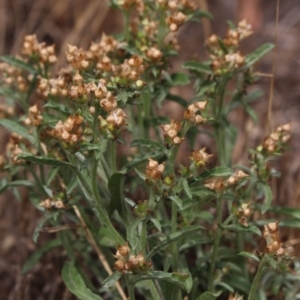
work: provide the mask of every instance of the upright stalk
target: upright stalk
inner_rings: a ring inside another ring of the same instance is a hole
[[[214,291],[214,284],[213,286],[214,280],[214,275],[215,267],[217,256],[217,254],[219,246],[222,233],[222,198],[223,194],[221,194],[219,198],[217,200],[217,221],[218,227],[216,236],[214,241],[213,250],[209,272],[208,283],[208,290],[212,292]]]
[[[257,299],[256,294],[257,289],[259,285],[261,278],[264,273],[266,269],[265,268],[267,264],[266,253],[261,261],[258,269],[251,287],[250,292],[248,298],[248,300],[253,300]]]
[[[124,278],[125,276],[125,280],[128,292],[129,297],[127,298],[130,300],[135,300],[134,286],[131,282],[129,276],[131,275],[125,275]]]

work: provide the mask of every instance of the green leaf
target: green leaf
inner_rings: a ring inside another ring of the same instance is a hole
[[[153,148],[159,150],[164,150],[164,149],[163,145],[155,141],[146,139],[136,139],[132,141],[130,145],[130,148],[135,147],[140,147]]]
[[[264,201],[261,208],[261,212],[264,213],[269,209],[272,203],[272,191],[269,185],[265,183],[261,182],[259,182],[257,186],[257,189],[262,191],[264,195]]]
[[[15,67],[28,71],[30,73],[36,73],[36,71],[32,65],[14,57],[10,56],[3,56],[2,55],[1,60]]]
[[[184,282],[187,278],[186,274],[177,273],[173,272],[174,273],[169,273],[161,271],[150,271],[146,273],[148,274],[141,274],[132,276],[132,282],[135,283],[142,280],[156,279],[157,280],[164,280],[168,282],[172,283],[182,288],[183,289],[185,289]]]
[[[188,226],[178,231],[167,236],[165,240],[164,240],[156,246],[151,249],[147,256],[147,260],[151,258],[152,256],[160,251],[166,247],[190,235],[192,235],[201,230],[206,229],[202,226],[198,225],[191,225],[193,226]]]
[[[280,214],[284,214],[295,218],[300,220],[300,209],[294,208],[284,207],[280,207],[276,206],[271,208],[270,211]]]
[[[139,177],[144,181],[146,178],[145,174],[138,170],[139,169],[134,168],[134,170]]]
[[[274,270],[277,269],[278,263],[271,255],[265,254],[267,263],[271,266]]]
[[[161,231],[162,230],[160,221],[159,220],[152,217],[150,217],[149,220],[151,221],[158,231]]]
[[[197,9],[192,15],[188,17],[188,20],[191,21],[197,22],[201,21],[202,18],[207,18],[211,20],[213,20],[213,16],[210,12],[202,10]]]
[[[259,47],[253,52],[250,54],[246,56],[245,63],[246,68],[248,68],[253,65],[274,48],[274,45],[270,43],[267,43]]]
[[[70,292],[80,299],[83,300],[102,300],[104,299],[95,294],[90,290],[86,287],[85,283],[81,276],[77,270],[74,264],[74,262],[66,262],[64,266],[62,272],[62,278],[63,280]]]
[[[179,260],[179,270],[185,274],[189,275],[188,276],[186,280],[184,282],[185,290],[189,293],[191,292],[193,285],[193,278],[188,267],[187,261],[186,260],[185,255],[181,255],[180,259]]]
[[[50,108],[60,112],[66,115],[70,115],[70,113],[72,113],[68,107],[62,104],[57,103],[50,100],[48,100],[46,104],[45,103],[44,108]]]
[[[186,100],[183,98],[177,95],[172,94],[168,93],[166,97],[166,99],[177,103],[184,107],[185,108],[187,108],[188,104]]]
[[[116,270],[113,274],[106,278],[103,282],[103,287],[105,288],[109,288],[115,285],[116,282],[122,277],[122,273],[121,273],[117,271]]]
[[[6,184],[0,187],[0,193],[4,192],[7,189],[12,187],[16,187],[23,186],[30,187],[34,186],[34,183],[30,181],[26,180],[14,180],[16,181],[6,183]]]
[[[176,195],[171,195],[173,196],[168,196],[169,199],[175,202],[179,209],[181,210],[182,208],[182,200]]]
[[[160,161],[160,163],[166,160],[167,159],[166,154],[162,153],[156,153],[156,154],[144,156],[145,157],[136,158],[124,165],[122,169],[129,169],[141,164],[148,162],[148,158],[152,158],[154,160]]]
[[[49,241],[43,246],[34,252],[26,261],[22,267],[22,272],[23,274],[29,272],[40,259],[42,256],[50,250],[57,247],[61,245],[61,241],[59,239],[55,239]]]
[[[198,297],[197,296],[196,300],[214,300],[219,296],[221,295],[221,291],[219,292],[214,293],[210,292],[206,292],[202,294]]]
[[[191,190],[189,186],[186,178],[182,178],[182,186],[187,196],[188,196],[191,200],[193,196]]]
[[[173,86],[184,85],[186,85],[190,83],[190,79],[188,75],[184,73],[176,73],[171,75],[172,83]]]
[[[39,164],[49,165],[59,167],[69,167],[74,168],[74,165],[73,165],[68,162],[62,161],[52,158],[44,156],[36,156],[32,154],[22,154],[18,156],[18,160],[21,159],[27,161],[28,161]]]
[[[251,253],[243,251],[243,252],[238,253],[238,255],[248,258],[252,259],[258,262],[260,262],[260,259],[255,255]]]
[[[137,229],[138,225],[145,219],[143,218],[138,218],[140,219],[136,219],[132,222],[130,224],[127,229],[127,239],[129,242],[132,248],[135,249],[137,247],[138,241],[137,234],[138,236]]]
[[[232,171],[230,168],[226,167],[218,167],[208,170],[205,171],[196,178],[198,182],[199,181],[203,181],[211,177],[228,177],[232,175]]]
[[[18,123],[14,121],[5,119],[1,119],[3,120],[0,120],[0,124],[9,130],[16,133],[20,135],[29,141],[33,144],[35,143],[35,140],[33,136],[29,134],[27,129],[25,128],[27,127],[22,126]]]
[[[261,231],[257,226],[253,225],[252,224],[247,227],[243,226],[239,224],[231,224],[223,227],[225,229],[227,229],[236,231],[241,232],[252,232],[260,236],[261,236]]]
[[[183,64],[183,68],[188,69],[188,70],[200,73],[207,74],[211,74],[212,72],[210,66],[210,62],[202,62],[192,61],[188,61]]]
[[[108,183],[108,187],[111,194],[111,204],[114,210],[115,208],[126,223],[127,225],[129,222],[128,217],[128,213],[125,201],[124,194],[123,190],[124,190],[125,175],[127,171],[126,168],[125,170],[118,172],[114,173],[109,179]]]
[[[53,216],[51,215],[47,215],[42,219],[40,220],[34,231],[33,235],[32,239],[33,238],[34,243],[36,243],[39,235],[40,231],[44,224],[45,223],[49,220],[52,219]]]

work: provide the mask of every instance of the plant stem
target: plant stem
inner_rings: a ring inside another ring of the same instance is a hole
[[[135,300],[134,286],[131,282],[129,278],[129,275],[125,275],[125,277],[124,275],[128,291],[129,296],[128,299],[131,300]]]
[[[214,274],[216,261],[217,257],[217,253],[219,246],[220,241],[222,233],[222,226],[221,228],[222,222],[222,200],[223,192],[217,200],[217,219],[218,227],[216,236],[214,242],[210,268],[209,272],[208,283],[208,290],[212,292],[213,292],[214,288]]]
[[[266,254],[265,254],[263,258],[260,262],[259,268],[258,269],[251,287],[250,292],[248,298],[248,300],[252,300],[257,299],[256,296],[256,291],[258,287],[262,276],[265,271],[265,267],[267,263]]]
[[[146,219],[141,222],[141,249],[142,253],[146,256],[146,248],[147,232],[147,219]]]
[[[148,282],[147,280],[148,287],[149,285],[150,292],[153,298],[153,300],[159,300],[163,299],[163,296],[159,293],[159,289],[157,285],[156,285],[154,280],[149,280]]]
[[[113,174],[117,172],[116,159],[116,145],[114,141],[111,141],[111,149],[110,153],[111,161],[111,174]]]
[[[103,224],[108,228],[115,240],[118,244],[124,244],[124,240],[116,230],[111,222],[109,217],[107,213],[99,196],[99,194],[97,186],[97,170],[98,162],[95,158],[94,164],[93,162],[92,177],[92,191],[93,197],[95,201],[95,207],[98,213],[102,223]]]

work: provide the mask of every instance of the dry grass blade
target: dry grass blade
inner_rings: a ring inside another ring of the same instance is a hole
[[[278,32],[279,14],[280,0],[277,0],[276,5],[276,16],[275,35],[275,48],[273,56],[272,73],[273,75],[271,79],[270,88],[270,93],[268,105],[268,115],[267,120],[268,118],[267,125],[267,133],[269,133],[272,129],[272,112],[274,93],[274,80],[277,62],[277,48]]]
[[[81,225],[85,232],[87,240],[93,248],[97,254],[100,261],[104,267],[109,276],[110,275],[114,274],[104,255],[98,246],[95,240],[80,213],[79,209],[74,204],[73,208],[81,224]],[[127,300],[127,297],[121,286],[118,281],[117,283],[116,281],[116,286],[119,293],[123,300]]]

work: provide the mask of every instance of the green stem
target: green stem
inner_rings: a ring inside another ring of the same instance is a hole
[[[120,235],[116,230],[111,222],[109,217],[107,213],[99,196],[99,194],[97,184],[97,170],[98,162],[95,158],[94,164],[93,162],[92,177],[92,194],[95,201],[95,207],[98,213],[102,223],[103,224],[108,228],[117,243],[121,245],[125,243],[123,239]],[[83,178],[80,179],[83,180]]]
[[[212,292],[214,291],[214,275],[215,267],[217,256],[217,254],[219,246],[222,233],[222,196],[224,194],[221,194],[221,195],[217,200],[217,219],[218,227],[216,236],[214,242],[210,268],[209,272],[208,281],[208,290]]]
[[[131,300],[135,300],[134,286],[131,282],[129,276],[130,275],[125,275],[125,277],[124,275],[128,291],[129,296],[128,299]]]
[[[129,42],[130,34],[129,30],[130,26],[130,10],[125,10],[123,11],[124,25],[124,41]]]
[[[177,205],[173,200],[172,204],[172,208],[171,225],[171,233],[175,233],[177,229],[177,215],[178,209]],[[178,246],[177,242],[174,242],[172,245],[172,249],[173,271],[178,271]]]
[[[267,262],[266,253],[261,261],[258,269],[251,287],[250,292],[248,298],[248,300],[252,300],[257,299],[256,294],[257,289],[259,285],[261,278],[265,271],[265,267],[267,263]]]
[[[117,172],[116,159],[116,145],[115,141],[111,141],[111,149],[110,153],[111,161],[111,174],[113,174]]]
[[[147,232],[147,218],[141,222],[141,249],[142,253],[146,256],[146,248]]]
[[[147,281],[148,286],[151,294],[153,298],[153,300],[159,300],[164,299],[162,295],[161,295],[159,291],[159,287],[156,285],[154,280],[151,280]]]

